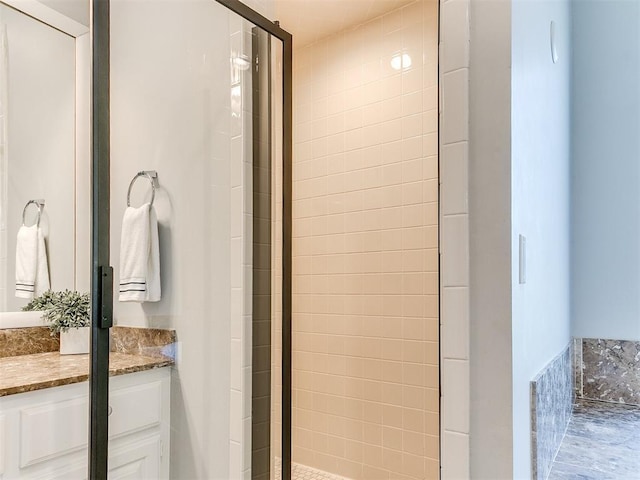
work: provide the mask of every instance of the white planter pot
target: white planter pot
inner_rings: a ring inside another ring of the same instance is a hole
[[[66,332],[60,332],[60,354],[64,355],[69,354],[87,354],[90,350],[90,339],[91,327],[83,327],[79,328],[74,328],[70,329]]]

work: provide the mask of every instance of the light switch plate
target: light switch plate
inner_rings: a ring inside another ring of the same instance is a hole
[[[519,235],[519,284],[526,284],[526,237],[522,235]]]
[[[556,29],[557,29],[555,21],[551,21],[550,26],[550,36],[551,58],[554,64],[558,63],[559,58],[558,53],[557,42],[556,37],[557,39]]]

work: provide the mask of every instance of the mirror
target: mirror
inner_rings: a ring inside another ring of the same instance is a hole
[[[18,231],[23,224],[30,226],[36,223],[38,215],[37,202],[25,207],[30,200],[44,200],[39,223],[45,242],[50,285],[53,290],[71,289],[88,291],[89,283],[89,73],[89,13],[87,0],[48,0],[44,2],[20,0],[7,0],[0,5],[0,120],[0,312],[19,312],[29,299],[16,297],[16,252]],[[25,327],[33,315],[24,313]],[[4,326],[0,315],[0,329]]]

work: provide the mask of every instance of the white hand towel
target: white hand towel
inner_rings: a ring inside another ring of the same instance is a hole
[[[38,227],[37,229],[38,241],[38,254],[37,269],[35,287],[35,296],[39,296],[50,289],[50,282],[48,260],[44,235],[42,229]]]
[[[21,298],[32,299],[50,289],[50,283],[47,256],[43,232],[37,225],[27,227],[25,226],[20,227],[17,237],[16,254],[16,287],[15,296]]]
[[[120,258],[120,277],[119,300],[123,302],[158,302],[161,298],[159,247],[157,217],[153,206],[147,203],[138,208],[128,207],[125,212],[122,227]]]

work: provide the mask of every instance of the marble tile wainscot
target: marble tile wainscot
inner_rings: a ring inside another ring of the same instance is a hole
[[[533,480],[546,480],[567,428],[571,417],[573,400],[571,343],[541,371],[531,383],[531,428],[532,476]]]
[[[576,362],[577,393],[577,398],[634,405],[640,405],[640,342],[632,341],[582,338],[575,341],[576,345],[580,350],[578,355],[582,361]]]

